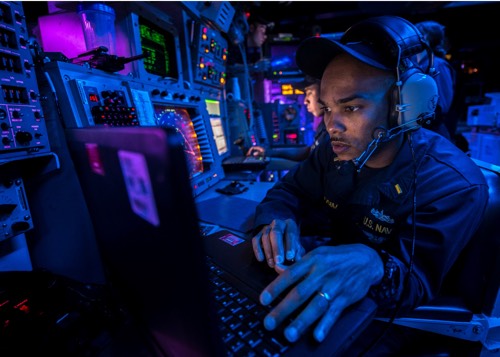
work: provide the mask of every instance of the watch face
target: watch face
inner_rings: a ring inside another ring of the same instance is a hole
[[[283,114],[285,118],[287,121],[291,121],[294,120],[297,115],[297,110],[293,107],[286,107]]]

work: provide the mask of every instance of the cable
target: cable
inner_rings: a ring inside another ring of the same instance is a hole
[[[249,117],[249,121],[246,126],[247,135],[249,135],[250,142],[252,143],[252,147],[255,144],[252,139],[254,135],[253,129],[255,125],[253,110],[253,100],[254,96],[249,82],[250,80],[250,74],[248,68],[247,58],[245,48],[243,43],[239,43],[238,46],[242,57],[244,72],[244,78],[243,82],[244,90],[247,93],[246,104],[248,108]]]

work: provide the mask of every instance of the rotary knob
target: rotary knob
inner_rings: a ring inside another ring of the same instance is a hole
[[[15,137],[16,141],[22,144],[28,144],[33,138],[32,134],[28,132],[24,131],[18,131],[15,135]]]

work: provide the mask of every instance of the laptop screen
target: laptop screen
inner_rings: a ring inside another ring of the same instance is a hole
[[[166,128],[149,127],[117,128],[92,127],[66,129],[66,136],[71,155],[85,196],[96,234],[101,255],[110,282],[117,288],[131,312],[153,337],[159,354],[181,356],[218,355],[218,338],[216,329],[210,327],[211,300],[208,293],[202,238],[199,233],[198,216],[189,182],[189,173],[184,154],[182,137]]]

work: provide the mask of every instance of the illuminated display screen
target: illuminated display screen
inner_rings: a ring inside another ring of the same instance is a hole
[[[281,94],[284,95],[300,95],[305,93],[302,90],[295,88],[293,84],[281,84]]]
[[[221,119],[219,118],[210,118],[211,125],[217,149],[219,155],[221,155],[227,152],[228,150],[226,139]]]
[[[220,117],[220,102],[216,100],[212,100],[206,99],[205,101],[207,110],[210,117],[210,121],[215,143],[217,148],[218,154],[221,155],[229,151],[228,150],[227,143],[221,118]]]
[[[171,33],[148,21],[143,18],[139,19],[140,36],[142,53],[147,57],[143,59],[145,70],[149,73],[163,77],[178,78],[175,47],[175,38]]]
[[[89,96],[89,101],[91,102],[98,103],[99,101],[99,97],[98,95],[94,93],[90,93]]]
[[[272,76],[283,77],[300,75],[301,73],[295,61],[295,55],[297,48],[297,44],[275,44],[270,48],[272,61],[270,62],[271,72]]]
[[[201,152],[196,133],[189,112],[184,108],[172,107],[159,104],[154,104],[154,111],[157,124],[162,127],[168,127],[173,128],[178,132],[179,132],[184,140],[183,144],[190,171],[190,177],[192,178],[202,173],[203,173],[203,164]]]
[[[220,116],[220,102],[216,100],[214,100],[206,99],[205,101],[208,114],[211,116]]]

